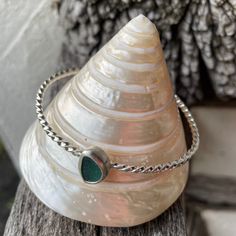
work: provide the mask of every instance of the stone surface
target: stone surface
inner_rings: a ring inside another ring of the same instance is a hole
[[[236,150],[235,139],[236,141],[236,113],[235,104],[220,106],[216,103],[214,106],[198,107],[193,108],[192,111],[198,125],[200,134],[201,142],[199,149],[192,161],[190,176],[185,193],[186,193],[189,235],[194,236],[215,236],[236,235],[236,225],[235,227],[236,213],[235,209],[236,203],[236,171],[235,173],[236,160],[235,156]]]
[[[235,156],[236,150],[235,142],[236,138],[236,111],[235,106],[225,107],[208,106],[204,107],[196,107],[191,110],[195,118],[199,128],[200,138],[200,146],[191,163],[191,167],[190,176],[186,190],[186,195],[191,201],[202,202],[216,206],[225,204],[235,206],[236,204],[236,170],[235,172],[236,160]]]
[[[199,149],[196,154],[192,161],[191,172],[191,176],[200,175],[219,178],[229,178],[236,179],[236,170],[235,172],[236,160],[235,156],[236,150],[236,131],[236,108],[232,107],[197,107],[191,110],[194,116],[198,125],[201,139],[201,143]]]
[[[58,24],[56,9],[52,9],[52,1],[44,0],[40,1],[34,0],[19,1],[3,0],[0,4],[1,13],[0,18],[1,37],[0,38],[0,92],[0,134],[5,144],[7,149],[14,161],[14,163],[18,168],[18,152],[24,134],[29,125],[35,119],[34,106],[35,94],[40,83],[56,70],[62,41],[63,37],[63,33]]]
[[[219,204],[216,208],[209,205],[198,203],[193,204],[188,202],[187,205],[187,232],[189,236],[232,236],[236,235],[236,228],[235,224],[236,220],[236,212],[235,207],[224,206]]]
[[[206,209],[201,212],[201,216],[205,224],[208,234],[208,236],[231,236],[236,235],[236,228],[235,224],[236,220],[236,211],[232,209],[233,210],[228,210],[224,209],[220,210],[210,209]]]

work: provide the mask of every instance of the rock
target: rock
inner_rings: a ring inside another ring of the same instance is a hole
[[[235,225],[236,217],[236,211],[233,207],[232,209],[218,206],[217,208],[213,208],[208,206],[203,206],[200,204],[191,204],[187,203],[187,232],[189,236],[227,236],[231,236],[236,235],[236,229]]]
[[[236,141],[236,121],[235,123],[236,111],[235,106],[229,107],[217,106],[196,107],[192,109],[192,112],[198,125],[201,139],[200,146],[192,161],[190,176],[185,193],[187,202],[188,222],[187,221],[189,235],[194,236],[215,236],[236,235],[236,225],[235,227],[236,213],[235,209],[236,203],[236,171],[235,173],[236,160],[235,156],[236,150],[235,139]]]
[[[236,179],[236,170],[235,172],[236,160],[235,155],[236,151],[236,147],[235,143],[236,137],[236,120],[235,122],[236,114],[236,108],[214,107],[197,107],[191,110],[194,116],[198,125],[201,138],[201,142],[200,147],[193,159],[192,163],[191,176],[202,175],[212,177],[226,177]]]
[[[231,205],[236,206],[236,171],[235,173],[236,160],[235,156],[236,150],[235,139],[236,141],[236,124],[235,120],[236,114],[236,109],[232,107],[197,107],[191,110],[195,118],[199,128],[200,138],[200,146],[191,163],[191,167],[190,178],[186,190],[187,197],[192,201],[205,203],[218,206],[219,205]]]
[[[37,89],[41,82],[56,70],[61,46],[63,33],[58,25],[57,12],[51,8],[52,2],[46,0],[40,1],[32,0],[22,1],[24,0],[14,1],[11,0],[7,1],[1,1],[0,8],[5,10],[0,13],[0,26],[1,30],[0,45],[1,56],[0,57],[0,69],[1,73],[0,82],[0,133],[6,147],[14,161],[17,168],[18,166],[18,154],[20,145],[24,134],[32,122],[36,117],[34,113],[34,102]]]
[[[226,210],[224,209],[220,210],[206,209],[201,212],[201,216],[205,224],[209,236],[224,236],[228,235],[231,236],[236,235],[236,228],[235,224],[236,220],[236,211],[234,210]]]

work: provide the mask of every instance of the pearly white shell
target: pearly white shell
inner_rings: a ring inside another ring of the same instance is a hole
[[[94,146],[102,147],[109,155],[112,162],[140,165],[152,165],[176,159],[187,150],[182,125],[173,96],[173,92],[161,46],[158,33],[154,25],[145,17],[141,15],[132,20],[117,33],[82,69],[75,77],[66,84],[47,109],[47,119],[57,132],[75,144],[85,147]],[[78,160],[73,156],[65,151],[47,137],[36,121],[29,129],[24,138],[20,153],[20,164],[23,176],[31,189],[41,201],[57,212],[70,218],[98,225],[109,226],[131,226],[143,223],[152,219],[159,215],[175,201],[181,193],[185,185],[188,172],[188,164],[177,169],[159,174],[133,174],[112,170],[104,182],[94,185],[84,183],[78,171]]]

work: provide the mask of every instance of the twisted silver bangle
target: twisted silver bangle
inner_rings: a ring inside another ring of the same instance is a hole
[[[39,89],[36,96],[36,111],[39,122],[43,129],[50,138],[65,150],[73,154],[74,156],[83,158],[88,157],[94,161],[100,169],[102,174],[98,180],[94,181],[84,180],[89,183],[97,183],[104,179],[107,175],[111,167],[120,171],[136,173],[157,173],[165,171],[174,169],[183,165],[190,160],[193,155],[197,150],[199,145],[199,134],[197,126],[192,115],[187,107],[180,98],[176,94],[175,97],[176,103],[178,107],[184,115],[189,125],[192,135],[192,142],[191,146],[180,158],[173,161],[151,166],[142,166],[130,165],[119,163],[110,163],[108,157],[105,152],[98,147],[91,149],[82,149],[82,148],[73,146],[70,142],[66,140],[57,134],[49,124],[46,119],[44,115],[43,105],[43,101],[44,95],[49,86],[53,84],[54,82],[67,77],[73,76],[78,73],[78,69],[69,69],[62,72],[57,73],[51,76],[46,80],[42,84]],[[80,160],[79,165],[81,170],[82,160]]]

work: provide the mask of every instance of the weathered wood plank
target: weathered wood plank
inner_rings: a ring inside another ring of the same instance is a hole
[[[110,235],[125,236],[127,235],[132,236],[152,236],[156,235],[161,236],[185,236],[186,234],[185,220],[181,201],[179,200],[160,216],[152,221],[142,225],[130,228],[118,228],[100,227],[72,220],[62,216],[54,212],[39,201],[29,189],[24,180],[22,180],[18,188],[14,204],[6,226],[4,236],[71,236],[112,236]]]
[[[189,199],[189,201],[194,201],[212,205],[225,205],[236,206],[236,179],[224,177],[213,177],[201,175],[196,175],[191,177],[188,183],[186,190],[186,195]]]

